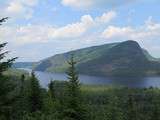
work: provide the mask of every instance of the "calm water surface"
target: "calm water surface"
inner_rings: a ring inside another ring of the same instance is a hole
[[[93,76],[83,75],[79,75],[80,82],[83,84],[94,85],[103,85],[116,86],[120,86],[136,88],[142,88],[155,87],[159,87],[160,89],[160,76],[148,77],[111,77],[113,78],[107,77],[101,77]],[[67,80],[67,78],[66,74],[58,73],[52,73],[36,71],[35,73],[40,82],[40,83],[43,87],[47,87],[49,82],[52,80]],[[26,69],[24,69],[30,72],[32,70]]]

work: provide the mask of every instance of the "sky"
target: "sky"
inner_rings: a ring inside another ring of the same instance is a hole
[[[160,0],[93,0],[0,0],[0,18],[9,17],[9,20],[0,27],[0,43],[4,42],[8,42],[7,50],[11,51],[9,55],[10,57],[14,56],[19,57],[18,61],[38,61],[43,59],[54,55],[72,50],[98,45],[115,42],[119,42],[129,40],[134,40],[138,42],[143,48],[147,49],[152,56],[156,57],[160,57],[160,17],[159,13],[160,9]]]

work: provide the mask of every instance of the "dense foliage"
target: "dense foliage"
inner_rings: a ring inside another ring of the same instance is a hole
[[[68,82],[58,81],[52,81],[50,86],[48,90],[41,88],[41,92],[37,89],[42,97],[38,97],[41,102],[37,102],[37,106],[33,106],[37,109],[33,111],[29,108],[31,108],[33,101],[34,103],[36,98],[30,99],[30,93],[28,93],[28,90],[31,89],[30,83],[30,79],[25,79],[25,83],[21,82],[25,86],[18,90],[21,91],[16,93],[18,97],[10,104],[11,110],[10,118],[4,119],[5,120],[63,120],[85,120],[83,119],[92,120],[149,120],[160,120],[160,89],[155,88],[141,89],[117,88],[106,86],[89,86],[81,85],[80,89],[81,93],[80,92],[81,98],[79,99],[72,97],[67,95],[73,92],[68,93]],[[24,77],[21,77],[23,82]]]

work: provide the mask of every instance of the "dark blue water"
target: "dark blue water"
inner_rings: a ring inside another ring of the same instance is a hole
[[[101,77],[93,76],[83,75],[79,75],[79,79],[82,84],[97,85],[101,85],[118,86],[126,87],[137,88],[141,88],[156,87],[160,88],[160,76],[148,77],[111,77]],[[36,71],[35,73],[40,82],[40,83],[43,87],[47,87],[49,82],[52,80],[67,80],[67,78],[66,74],[56,73],[52,73]],[[30,71],[29,69],[28,71]]]

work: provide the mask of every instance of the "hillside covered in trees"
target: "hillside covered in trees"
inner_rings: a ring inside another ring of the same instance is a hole
[[[104,45],[91,47],[77,50],[69,52],[63,54],[59,54],[41,61],[35,65],[34,70],[40,71],[57,72],[66,72],[68,66],[66,61],[68,60],[70,55],[74,53],[76,61],[78,61],[77,68],[78,72],[82,74],[94,75],[103,76],[139,76],[152,75],[156,75],[160,73],[160,61],[157,59],[151,56],[146,50],[142,49],[138,43],[134,41],[131,40],[119,43],[106,44]]]

